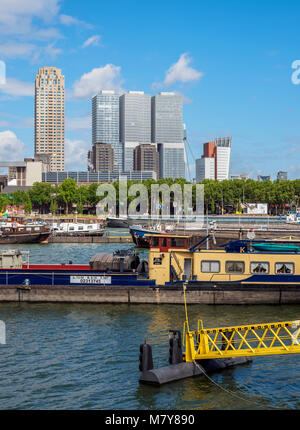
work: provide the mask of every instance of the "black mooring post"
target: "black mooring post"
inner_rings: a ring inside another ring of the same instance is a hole
[[[181,336],[181,332],[177,330],[169,330],[170,336],[169,343],[170,347],[169,352],[169,363],[172,364],[178,364],[182,362],[183,362],[182,347]]]
[[[151,346],[145,342],[145,343],[140,345],[139,365],[139,370],[142,372],[146,371],[151,370],[153,369],[153,365],[152,350]]]

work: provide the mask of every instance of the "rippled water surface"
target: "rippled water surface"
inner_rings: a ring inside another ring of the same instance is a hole
[[[10,304],[1,303],[0,308],[0,319],[6,322],[7,336],[7,345],[0,345],[0,409],[220,409],[275,408],[298,409],[300,405],[300,357],[294,355],[256,358],[252,363],[211,375],[212,379],[223,387],[234,392],[248,401],[231,396],[203,377],[185,380],[158,387],[139,385],[138,357],[140,344],[146,339],[152,345],[155,367],[168,365],[168,328],[181,329],[184,318],[184,307],[179,305],[39,304],[14,303]],[[195,305],[189,307],[190,318],[195,327],[198,318],[203,319],[206,326],[212,326],[300,319],[300,306],[217,306]],[[110,252],[114,249],[128,248],[128,245],[70,244],[50,244],[44,245],[19,246],[20,249],[30,249],[32,263],[66,262],[71,260],[75,263],[86,263],[95,252]]]

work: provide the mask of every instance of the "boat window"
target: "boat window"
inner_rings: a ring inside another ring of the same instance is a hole
[[[201,272],[206,273],[219,273],[220,271],[220,262],[218,261],[202,261],[201,264]]]
[[[244,273],[244,262],[236,261],[227,261],[226,264],[226,273]]]
[[[79,226],[78,229],[79,230],[83,230],[83,226]]]
[[[72,226],[73,227],[69,227],[69,231],[74,231],[74,227]]]
[[[267,262],[251,262],[250,265],[250,272],[253,273],[258,274],[256,273],[264,274],[268,274],[269,272],[269,263]]]
[[[275,274],[293,274],[294,272],[294,264],[292,263],[287,263],[283,262],[281,263],[276,263],[275,266]]]
[[[88,229],[92,229],[92,226],[90,225],[87,226]]]
[[[39,231],[41,229],[39,227],[35,227],[34,229],[35,231]]]
[[[151,243],[152,247],[158,247],[159,245],[159,238],[157,237],[152,237],[151,239]]]
[[[161,238],[161,247],[167,247],[167,238]]]
[[[31,231],[32,229],[29,227],[26,228],[27,231]]]
[[[171,238],[171,247],[183,247],[185,246],[184,239],[182,238]]]

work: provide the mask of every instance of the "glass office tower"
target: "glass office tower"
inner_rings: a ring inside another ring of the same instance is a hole
[[[123,158],[123,146],[120,142],[119,137],[119,95],[112,91],[101,90],[97,95],[95,95],[92,100],[92,144],[101,143],[110,144],[114,150],[115,164],[115,170],[122,171]]]
[[[182,96],[176,94],[171,92],[162,92],[157,95],[153,96],[151,100],[152,120],[152,143],[183,143],[183,130],[182,107]]]

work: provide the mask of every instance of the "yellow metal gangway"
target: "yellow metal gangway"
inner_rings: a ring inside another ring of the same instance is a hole
[[[185,362],[192,362],[196,360],[239,357],[251,357],[267,355],[293,354],[300,353],[300,320],[273,323],[242,325],[217,328],[212,328],[204,329],[202,320],[198,320],[198,327],[196,331],[191,331],[189,325],[185,293],[185,285],[184,287],[184,295],[186,318],[183,329],[183,345],[185,348]]]
[[[300,321],[294,321],[274,323],[243,325],[227,327],[205,329],[200,327],[200,320],[197,331],[193,331],[187,330],[187,324],[184,325],[184,331],[185,361],[190,362],[196,360],[233,357],[254,356],[287,354],[300,353]]]

